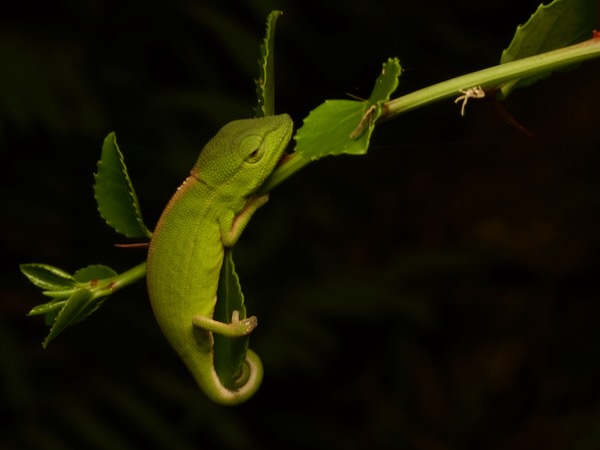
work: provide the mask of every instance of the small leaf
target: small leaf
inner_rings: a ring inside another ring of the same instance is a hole
[[[52,301],[45,304],[39,305],[33,308],[26,316],[44,315],[44,321],[47,326],[51,326],[55,322],[56,318],[66,303],[66,299],[65,298],[61,299],[56,299]]]
[[[260,47],[259,72],[259,77],[256,81],[258,103],[255,112],[256,117],[261,117],[270,116],[275,114],[274,105],[274,97],[275,93],[274,86],[274,39],[276,22],[279,16],[282,15],[282,11],[273,11],[268,15],[265,37],[263,42]]]
[[[556,0],[547,5],[541,4],[536,11],[525,24],[519,26],[508,48],[503,51],[500,63],[502,64],[568,46],[592,37],[592,31],[597,25],[597,12],[598,4],[597,0]],[[539,80],[550,76],[550,71],[538,75],[512,81],[501,88],[501,98],[508,96],[512,90],[518,87],[524,87],[532,84]]]
[[[72,325],[85,319],[97,309],[107,297],[95,297],[92,292],[86,289],[79,289],[69,297],[60,311],[57,316],[48,335],[42,345],[45,349],[48,344],[67,328]]]
[[[351,139],[356,139],[362,135],[368,127],[369,133],[372,133],[376,122],[382,114],[382,106],[384,102],[388,101],[391,95],[396,89],[399,83],[398,78],[401,73],[401,67],[397,58],[389,58],[387,62],[383,64],[382,72],[377,79],[371,94],[367,102],[369,106],[358,125],[353,131],[351,135]]]
[[[103,265],[90,265],[75,272],[74,277],[77,282],[82,283],[86,283],[93,280],[105,279],[114,277],[118,275],[113,269],[107,266]]]
[[[103,144],[101,159],[98,163],[98,169],[95,179],[94,189],[100,215],[108,224],[118,232],[130,238],[151,237],[150,233],[143,221],[138,200],[127,171],[122,154],[116,142],[116,137],[113,131],[106,137]]]
[[[296,141],[296,152],[313,160],[318,159],[324,156],[344,154],[363,154],[367,152],[370,134],[366,133],[359,139],[353,139],[351,136],[366,111],[367,103],[351,100],[327,100],[310,112],[303,124],[294,137]]]
[[[249,336],[234,338],[229,338],[213,333],[214,343],[214,360],[215,370],[222,384],[229,389],[235,389],[235,381],[241,374],[249,343]],[[217,302],[214,315],[215,319],[225,323],[230,323],[233,311],[239,311],[239,319],[246,318],[246,309],[244,305],[244,298],[232,258],[232,253],[230,249],[226,249],[219,280],[219,286],[217,296]]]
[[[42,289],[51,291],[64,290],[75,287],[76,281],[73,276],[58,268],[44,264],[30,263],[32,264],[21,264],[20,267],[21,272],[28,278],[31,283]]]
[[[380,104],[383,102],[388,101],[391,95],[396,89],[399,83],[399,77],[402,71],[398,58],[389,58],[387,62],[383,64],[382,71],[377,79],[369,100],[370,103],[375,104]]]
[[[44,319],[45,324],[50,327],[53,325],[56,320],[56,318],[60,312],[62,308],[63,305],[64,307],[64,302],[61,302],[61,307],[59,308],[54,309],[50,310],[45,314]]]
[[[59,310],[63,307],[67,300],[55,299],[55,300],[48,302],[44,304],[38,305],[31,309],[27,316],[30,316],[46,314]]]
[[[397,58],[390,58],[383,66],[382,71],[376,82],[369,100],[362,102],[351,100],[327,100],[311,112],[295,135],[296,145],[295,151],[304,156],[314,160],[324,156],[344,154],[361,155],[367,152],[376,121],[381,115],[383,104],[397,88],[401,67]]]

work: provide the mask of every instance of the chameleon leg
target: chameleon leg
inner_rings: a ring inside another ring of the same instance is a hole
[[[256,210],[265,204],[270,197],[266,194],[259,197],[252,197],[246,204],[243,210],[235,216],[221,218],[219,224],[221,231],[221,238],[223,246],[228,247],[233,247],[252,217]]]
[[[232,319],[231,323],[226,323],[215,320],[211,318],[199,315],[192,317],[192,321],[193,325],[204,330],[219,334],[228,337],[239,337],[247,335],[257,326],[257,319],[255,315],[244,319],[239,320],[239,311],[235,310],[232,314]]]

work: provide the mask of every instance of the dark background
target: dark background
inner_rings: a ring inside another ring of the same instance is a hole
[[[498,63],[515,30],[537,8],[537,2],[518,0],[406,2],[277,1],[23,1],[0,13],[0,147],[2,151],[1,202],[0,401],[2,449],[391,449],[600,449],[599,269],[600,163],[598,60],[513,93],[502,105],[536,137],[532,138],[507,125],[489,101],[470,101],[465,118],[450,100],[401,116],[377,128],[368,156],[327,158],[309,166],[274,191],[269,204],[256,215],[235,253],[249,312],[261,318],[251,343],[265,364],[265,382],[256,397],[238,408],[211,405],[166,343],[152,317],[143,282],[116,294],[85,322],[69,329],[45,350],[40,347],[47,330],[42,319],[24,315],[45,298],[18,271],[18,263],[43,262],[71,271],[92,263],[105,263],[121,271],[145,259],[144,251],[116,249],[111,244],[123,241],[96,215],[92,179],[104,135],[115,129],[150,228],[210,136],[228,120],[252,116],[258,47],[269,10],[284,9],[276,30],[277,110],[291,114],[297,127],[309,111],[328,98],[367,97],[385,59],[397,55],[405,69],[397,95]]]

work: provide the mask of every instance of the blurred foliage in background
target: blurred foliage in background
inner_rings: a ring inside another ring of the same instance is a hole
[[[399,94],[497,63],[515,28],[537,9],[537,1],[371,2],[312,1],[88,1],[14,2],[0,17],[0,146],[4,163],[1,181],[0,412],[2,449],[323,449],[600,449],[600,308],[599,304],[600,134],[597,114],[599,61],[592,62],[513,94],[504,106],[537,137],[531,138],[508,126],[488,102],[470,102],[464,120],[451,100],[408,114],[377,128],[369,156],[328,158],[317,162],[274,191],[269,205],[256,215],[235,253],[249,311],[261,319],[251,344],[265,363],[265,382],[255,399],[231,410],[209,403],[166,343],[152,317],[143,283],[113,296],[92,318],[68,331],[44,351],[40,347],[47,330],[41,320],[24,317],[41,296],[18,271],[19,262],[42,262],[71,270],[93,263],[106,263],[121,271],[145,259],[144,251],[113,248],[118,238],[96,214],[91,177],[106,133],[116,130],[148,224],[154,224],[164,205],[188,171],[205,141],[227,120],[252,116],[258,47],[269,10],[283,9],[276,37],[277,110],[290,113],[297,123],[326,98],[367,97],[384,60],[398,55],[404,68]]]

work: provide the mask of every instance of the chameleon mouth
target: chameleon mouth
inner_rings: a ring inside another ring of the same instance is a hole
[[[292,153],[284,153],[277,163],[275,167],[279,167],[283,165],[288,161],[294,157],[293,155],[295,155]]]

